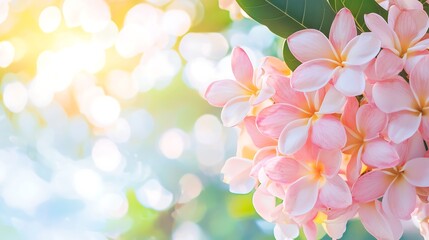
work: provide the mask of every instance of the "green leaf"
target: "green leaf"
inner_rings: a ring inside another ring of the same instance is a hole
[[[319,30],[327,35],[329,32],[330,26],[335,16],[335,13],[326,0],[237,0],[238,3],[245,12],[256,21],[266,26],[274,33],[284,38],[285,38],[297,31],[304,29],[311,28]]]
[[[286,39],[284,42],[283,49],[283,54],[284,60],[289,68],[293,71],[301,64],[301,62],[297,60],[291,52],[287,44],[287,43]]]
[[[345,7],[349,9],[352,13],[355,19],[358,31],[363,32],[368,31],[368,30],[365,24],[364,17],[365,14],[376,13],[380,15],[385,19],[387,19],[387,11],[380,6],[375,0],[328,0],[334,11],[337,12]]]

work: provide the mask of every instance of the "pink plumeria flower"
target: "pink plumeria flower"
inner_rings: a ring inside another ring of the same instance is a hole
[[[416,187],[429,187],[429,158],[422,157],[425,152],[424,144],[420,135],[416,134],[411,138],[397,147],[398,154],[401,156],[401,163],[396,167],[385,169],[375,169],[370,172],[363,175],[357,180],[352,189],[353,199],[360,203],[370,202],[382,197],[383,210],[397,218],[404,219],[409,219],[416,206]]]
[[[322,206],[329,208],[345,208],[351,205],[352,201],[350,190],[344,180],[338,175],[342,159],[340,150],[334,151],[323,150],[308,144],[305,149],[296,154],[294,158],[288,157],[278,157],[269,161],[264,168],[266,175],[274,182],[288,185],[285,196],[284,205],[286,212],[292,216],[297,216],[305,214],[311,211],[318,203]]]
[[[332,78],[334,86],[345,96],[355,96],[363,93],[365,86],[365,80],[364,67],[378,54],[381,44],[374,34],[370,33],[364,33],[358,36],[353,16],[349,10],[345,8],[338,12],[331,27],[329,40],[324,34],[317,30],[309,29],[299,31],[291,35],[287,40],[289,48],[293,54],[302,64],[293,72],[291,80],[292,87],[299,91],[308,92],[317,90],[325,86]]]
[[[346,134],[343,126],[336,115],[341,113],[346,102],[346,98],[332,86],[328,86],[315,92],[304,93],[296,91],[292,89],[288,77],[279,77],[271,79],[270,84],[276,89],[276,93],[273,97],[275,104],[264,109],[258,114],[256,122],[259,130],[264,134],[273,138],[278,138],[278,146],[279,152],[286,155],[295,153],[303,147],[309,137],[313,143],[324,149],[340,149],[346,144]]]
[[[388,129],[388,135],[391,140],[396,143],[400,143],[413,135],[419,128],[425,140],[429,140],[429,73],[427,69],[429,65],[429,55],[421,60],[414,68],[410,75],[409,85],[404,79],[399,80],[385,81],[375,84],[373,88],[373,94],[374,102],[380,110],[386,113],[391,113]]]
[[[234,48],[232,55],[232,69],[237,81],[231,80],[222,80],[213,82],[206,90],[205,97],[212,106],[223,107],[221,114],[222,123],[227,127],[231,127],[240,123],[246,117],[253,107],[263,102],[268,99],[274,94],[274,90],[271,86],[267,85],[264,78],[255,73],[251,62],[248,56],[244,50],[240,48]]]
[[[341,209],[328,209],[325,214],[327,219],[323,222],[323,226],[325,230],[326,233],[333,239],[338,239],[342,238],[343,234],[345,233],[346,229],[347,222],[351,219],[356,215],[359,208],[359,204],[353,204],[349,206],[349,207]]]
[[[378,14],[372,13],[365,15],[365,22],[369,29],[375,34],[382,43],[382,48],[390,51],[396,55],[391,57],[391,62],[395,61],[402,65],[409,74],[415,65],[424,55],[429,54],[427,50],[429,46],[429,39],[425,39],[425,35],[429,27],[429,21],[428,16],[425,11],[421,9],[401,10],[397,6],[392,6],[389,11],[388,23],[380,16]]]
[[[381,168],[388,168],[396,166],[399,162],[399,156],[394,147],[381,136],[381,133],[387,125],[388,119],[387,115],[379,110],[376,106],[370,104],[366,104],[357,109],[351,109],[354,107],[347,107],[344,112],[342,119],[346,129],[347,135],[347,143],[343,151],[344,152],[352,155],[347,167],[347,172],[348,180],[353,182],[359,177],[362,166],[361,162],[365,163],[367,166]],[[352,105],[357,108],[357,102],[354,98],[349,101],[356,102]]]

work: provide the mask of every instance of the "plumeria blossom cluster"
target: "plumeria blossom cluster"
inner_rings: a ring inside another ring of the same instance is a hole
[[[275,224],[274,233],[276,239],[293,239],[298,237],[301,228],[308,239],[317,239],[317,225],[321,224],[328,235],[334,239],[340,239],[345,231],[348,220],[358,217],[368,232],[378,239],[399,239],[403,232],[401,220],[418,219],[424,239],[429,239],[429,153],[426,146],[429,136],[429,42],[426,33],[429,26],[429,19],[421,4],[410,4],[406,7],[390,0],[388,22],[375,13],[365,15],[365,23],[371,31],[358,34],[352,14],[346,7],[338,12],[331,26],[329,37],[316,30],[308,29],[294,33],[287,40],[291,52],[302,64],[292,72],[282,60],[271,57],[266,57],[259,67],[254,68],[246,52],[240,48],[235,48],[232,54],[232,69],[236,80],[222,80],[211,83],[204,96],[212,106],[222,107],[221,118],[226,127],[238,126],[241,130],[239,138],[237,155],[227,160],[222,171],[231,191],[237,193],[248,193],[254,189],[253,202],[255,209],[262,218]]]

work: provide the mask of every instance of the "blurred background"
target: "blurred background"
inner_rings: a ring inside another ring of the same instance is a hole
[[[232,22],[229,12],[219,9],[217,0],[0,0],[0,239],[68,240],[85,239],[91,240],[118,239],[124,240],[151,239],[197,240],[202,239],[272,239],[273,226],[259,218],[252,207],[251,196],[231,194],[219,173],[224,161],[235,154],[237,129],[225,129],[219,121],[220,109],[211,108],[202,97],[205,89],[212,81],[231,77],[230,54],[232,48],[239,45],[247,51],[255,65],[266,55],[280,56],[283,41],[271,34],[267,28],[247,19]],[[371,239],[358,222],[351,222],[345,237],[349,239]],[[411,232],[407,235],[410,239],[417,239],[415,227],[410,225]]]

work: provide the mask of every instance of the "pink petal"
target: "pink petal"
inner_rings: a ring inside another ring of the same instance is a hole
[[[336,118],[332,116],[323,116],[322,118],[316,121],[313,125],[311,137],[312,142],[323,149],[330,150],[340,149],[345,146],[347,138],[345,130],[343,126],[340,121]]]
[[[404,80],[401,81],[398,80],[394,81],[387,81],[374,84],[373,92],[373,96],[375,103],[380,110],[386,113],[390,113],[399,111],[404,110],[414,110],[417,104],[414,97],[410,87]]]
[[[409,10],[407,11],[402,11],[399,15],[396,20],[394,29],[400,41],[403,51],[405,51],[411,46],[418,42],[417,41],[421,39],[427,31],[429,25],[428,16],[425,11],[421,10]]]
[[[415,187],[408,183],[404,177],[398,176],[387,190],[382,200],[383,208],[386,212],[391,212],[395,216],[401,219],[407,220],[410,219],[412,213],[416,206],[416,192]]]
[[[353,186],[352,191],[352,195],[354,200],[360,203],[370,202],[379,198],[382,197],[389,186],[394,179],[394,176],[389,175],[381,171],[374,171],[367,173],[360,177]]]
[[[344,111],[341,117],[341,122],[346,126],[351,129],[355,130],[357,129],[356,122],[356,115],[359,108],[359,103],[355,97],[349,97],[345,106]]]
[[[390,115],[390,120],[387,131],[390,139],[395,143],[400,143],[414,135],[418,129],[421,121],[421,114],[413,112],[405,111],[401,111]]]
[[[402,234],[402,226],[399,220],[386,215],[382,209],[381,205],[379,201],[367,203],[365,204],[361,204],[358,212],[362,223],[366,230],[377,239],[389,239],[398,240]]]
[[[407,56],[408,55],[411,53],[415,52],[424,51],[428,49],[429,47],[429,39],[424,39],[426,40],[422,40],[417,43],[413,46],[409,48],[408,47],[408,52]]]
[[[219,80],[221,81],[216,81],[209,85],[206,91],[205,96],[206,100],[212,105],[218,107],[223,107],[227,102],[236,97],[249,95],[252,94],[241,85],[235,81],[231,80]]]
[[[380,50],[381,44],[380,40],[378,40],[375,34],[369,33],[363,33],[358,36],[352,39],[347,45],[341,54],[344,64],[349,65],[361,65],[365,64],[369,62],[376,57]]]
[[[269,161],[277,156],[277,153],[276,146],[272,147],[265,147],[258,150],[255,155],[253,161],[253,167],[251,170],[250,175],[255,178],[258,178],[259,173],[260,169],[264,167]]]
[[[275,75],[285,76],[290,75],[291,71],[283,60],[276,58],[277,57],[268,56],[267,58],[266,56],[261,66],[264,72],[264,74]]]
[[[252,140],[253,143],[259,148],[265,147],[268,146],[274,146],[277,144],[275,140],[262,134],[258,129],[256,125],[256,117],[252,116],[248,117],[247,116],[244,120],[245,126],[248,134]]]
[[[294,159],[283,157],[275,157],[277,158],[270,159],[267,163],[264,168],[266,174],[272,181],[287,184],[292,183],[299,179],[304,174],[303,172],[304,170],[301,164]]]
[[[421,9],[423,9],[423,7],[422,3],[418,1],[400,0],[396,0],[395,2],[395,6],[396,6],[403,10]]]
[[[254,179],[250,177],[250,171],[252,167],[253,163],[251,160],[237,157],[234,157],[227,160],[221,171],[224,176],[224,182],[230,184],[230,191],[234,193],[245,194],[250,192],[254,188],[256,183]]]
[[[281,133],[278,142],[278,146],[279,152],[286,155],[288,154],[292,154],[296,152],[302,148],[306,142],[308,137],[308,133],[310,128],[311,121],[304,119],[300,119],[292,122],[287,125]]]
[[[317,59],[330,59],[335,60],[337,59],[334,48],[324,34],[319,31],[312,29],[305,29],[297,32],[291,35],[287,40],[288,45],[290,50],[295,57],[300,61],[304,63],[305,62]]]
[[[383,79],[381,80],[387,79],[393,77],[401,72],[404,67],[405,63],[403,59],[399,57],[390,50],[386,49],[383,49],[379,54],[375,63],[375,71],[377,75],[378,79]]]
[[[279,103],[280,104],[275,104],[264,109],[258,114],[256,121],[257,126],[260,131],[264,134],[273,138],[278,138],[285,127],[290,123],[303,117],[303,112],[299,109],[291,105]]]
[[[359,209],[359,205],[358,204],[354,204],[344,209],[337,210],[333,210],[329,215],[328,213],[328,218],[325,222],[325,229],[329,236],[334,239],[338,239],[342,238],[343,234],[345,233],[346,229],[347,222],[357,214],[357,210]]]
[[[222,110],[221,115],[221,119],[223,123],[223,125],[227,127],[231,127],[236,125],[243,121],[251,109],[251,105],[249,101],[249,97],[239,97],[232,99],[226,103]]]
[[[309,61],[302,64],[292,73],[291,81],[291,85],[293,89],[304,92],[309,92],[317,90],[325,86],[331,79],[335,72],[335,69],[339,66],[334,62],[329,60],[319,59]]]
[[[352,204],[352,197],[349,188],[343,179],[337,175],[336,177],[326,179],[325,184],[320,188],[319,199],[320,203],[329,208],[346,208]]]
[[[233,73],[237,80],[238,81],[250,89],[254,89],[253,80],[253,67],[251,62],[248,56],[244,50],[241,48],[237,47],[233,49],[232,58],[232,69]]]
[[[395,144],[394,146],[399,156],[401,161],[401,165],[402,165],[407,161],[412,159],[415,158],[423,157],[425,155],[426,151],[420,132],[416,132],[413,136],[399,144]]]
[[[409,52],[406,56],[406,60],[405,64],[404,69],[406,72],[406,73],[410,74],[419,61],[426,56],[428,56],[429,54],[429,52],[426,50],[422,50],[424,51]]]
[[[346,67],[339,69],[335,81],[335,85],[334,85],[337,90],[346,96],[350,97],[360,95],[364,92],[365,88],[365,76],[362,70],[350,67]]]
[[[263,85],[260,89],[257,95],[252,96],[252,105],[254,106],[260,104],[265,101],[269,99],[275,94],[275,89],[271,86],[266,84],[268,83],[265,82],[261,85]]]
[[[362,164],[361,160],[362,152],[363,148],[359,148],[359,150],[351,156],[351,158],[348,164],[347,163],[346,176],[349,184],[353,185],[358,179],[361,173],[362,168]]]
[[[254,193],[253,196],[253,205],[257,213],[264,219],[269,222],[271,222],[274,220],[273,215],[276,205],[276,200],[274,196],[269,193],[266,189],[262,187],[258,187]]]
[[[317,227],[314,221],[308,221],[307,223],[303,224],[303,230],[305,238],[309,240],[315,240],[317,236]]]
[[[327,176],[328,177],[333,177],[338,174],[341,165],[342,159],[341,151],[337,150],[334,150],[330,151],[321,149],[319,152],[317,157],[318,165],[322,165],[324,170],[323,174]]]
[[[274,228],[274,235],[276,239],[294,239],[298,237],[300,232],[299,229],[298,225],[294,224],[287,224],[277,223]]]
[[[428,70],[429,62],[429,56],[427,56],[423,58],[415,65],[410,75],[410,86],[412,91],[422,107],[427,106],[429,102],[429,74]]]
[[[330,32],[329,39],[332,43],[335,49],[340,53],[345,47],[349,41],[356,37],[357,33],[354,18],[351,12],[346,8],[342,8],[337,14],[331,26]]]
[[[378,38],[381,42],[383,48],[386,48],[399,55],[399,51],[397,50],[399,47],[399,41],[397,36],[395,32],[391,29],[383,18],[379,15],[374,13],[370,13],[370,14],[365,15],[365,22],[368,28],[370,29],[372,33],[376,34]]]
[[[347,101],[347,98],[339,92],[336,88],[332,87],[330,87],[327,93],[326,93],[321,106],[318,113],[323,114],[342,113],[345,105]]]
[[[292,89],[290,82],[290,78],[282,76],[279,76],[275,75],[277,76],[271,76],[268,80],[268,84],[269,84],[275,89],[275,93],[272,97],[275,103],[288,103],[303,109],[307,107],[307,104],[306,99],[304,93],[296,91],[297,90]]]
[[[379,137],[379,135],[384,129],[387,125],[388,120],[387,115],[379,110],[376,106],[370,104],[366,104],[361,106],[358,111],[356,116],[357,122],[357,128],[361,134],[366,139],[371,139]]]
[[[365,144],[362,156],[362,161],[367,165],[372,167],[381,168],[390,168],[395,166],[399,163],[400,159],[394,147],[383,139],[379,138],[365,143]]]
[[[419,187],[429,187],[429,158],[415,158],[405,163],[404,167],[403,165],[404,176],[407,181],[413,185]]]
[[[291,185],[289,187],[286,192],[286,197],[284,202],[285,206],[285,210],[292,216],[302,215],[312,210],[316,203],[318,195],[318,182],[313,181],[310,177],[303,177]]]

